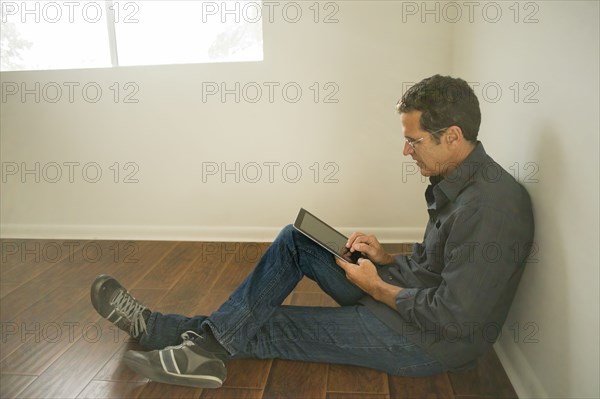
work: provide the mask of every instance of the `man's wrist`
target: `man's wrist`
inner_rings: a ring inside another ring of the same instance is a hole
[[[393,309],[396,309],[395,299],[398,294],[403,288],[393,285],[389,284],[382,280],[380,280],[374,287],[373,291],[371,295],[374,299],[380,302],[384,303]]]
[[[379,262],[377,263],[380,265],[387,265],[391,264],[395,262],[395,256],[386,252],[382,258],[383,259]]]

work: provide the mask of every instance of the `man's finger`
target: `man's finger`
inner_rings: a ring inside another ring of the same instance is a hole
[[[372,244],[373,242],[372,236],[364,235],[360,235],[362,236],[357,237],[355,241],[356,242],[363,243]]]
[[[363,236],[364,236],[364,234],[360,232],[353,232],[347,242],[346,245],[347,248],[351,248],[354,242],[358,237]]]
[[[358,251],[368,255],[374,255],[375,249],[371,246],[365,243],[354,243],[351,249],[354,252]]]
[[[336,257],[335,256],[335,260],[337,264],[345,270],[346,270],[349,264],[346,262]]]

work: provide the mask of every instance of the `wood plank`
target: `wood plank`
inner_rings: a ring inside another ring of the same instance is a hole
[[[334,364],[329,365],[329,372],[327,388],[327,392],[342,392],[365,393],[370,393],[389,394],[387,374],[380,371],[363,367]]]
[[[448,377],[447,372],[433,376],[416,378],[412,377],[388,376],[389,380],[390,394],[391,398],[413,398],[418,399],[425,398],[453,399],[455,398],[452,386]]]
[[[59,280],[49,278],[53,271],[47,269],[36,278],[21,285],[18,290],[14,290],[4,297],[0,304],[0,318],[3,322],[16,320],[19,315],[36,303],[42,300],[52,292],[63,286]]]
[[[23,246],[26,242],[31,242],[37,240],[32,240],[8,238],[2,238],[0,241],[0,277],[4,277],[4,274],[12,270],[23,262],[23,257],[24,253],[22,252]]]
[[[4,319],[6,313],[10,314],[6,301],[1,302],[3,330],[1,358],[3,362],[2,370],[4,370],[6,357],[23,345],[31,346],[26,343],[34,341],[42,342],[42,346],[51,343],[55,331],[62,331],[64,326],[60,317],[73,306],[81,306],[84,294],[82,289],[69,287],[55,289],[45,297],[34,303],[22,312],[9,319]],[[82,320],[68,320],[78,323]],[[14,293],[18,294],[19,290]]]
[[[6,374],[2,373],[4,374],[0,374],[0,398],[4,399],[15,398],[23,390],[37,378],[37,376],[20,375]]]
[[[136,288],[161,289],[167,290],[171,288],[191,266],[193,262],[202,252],[202,248],[201,243],[193,242],[178,242],[162,259],[161,261],[154,266],[151,271],[133,286]]]
[[[138,398],[151,399],[161,399],[165,398],[174,399],[195,399],[199,398],[203,390],[198,388],[187,387],[153,382],[148,382],[143,387],[139,393]]]
[[[109,327],[113,325],[107,321],[103,320],[98,323],[102,331],[96,336],[89,335],[79,339],[61,356],[55,361],[33,382],[18,396],[24,398],[38,397],[51,398],[75,398],[83,391],[93,377],[113,355],[122,343],[115,339]]]
[[[19,285],[34,278],[54,265],[69,257],[70,253],[70,248],[64,245],[65,240],[26,240],[18,247],[18,252],[12,255],[20,260],[15,267],[12,267],[2,273],[1,277],[4,284],[11,283]]]
[[[2,298],[19,287],[19,284],[5,284],[3,281],[0,285],[0,298]]]
[[[128,289],[134,288],[138,282],[160,265],[163,258],[168,255],[178,243],[165,242],[145,243],[141,244],[137,242],[108,240],[88,241],[77,242],[81,247],[81,253],[75,254],[74,259],[65,265],[59,265],[59,271],[66,266],[74,276],[63,282],[64,285],[83,286],[89,287],[97,275],[104,274],[112,275],[123,285]],[[171,274],[165,273],[162,280],[168,280],[179,277]],[[167,289],[171,286],[152,287],[142,287],[145,288],[160,288]]]
[[[263,390],[259,389],[252,389],[230,388],[225,388],[223,387],[218,389],[204,389],[200,398],[203,399],[259,399],[263,398]]]
[[[328,392],[326,398],[327,399],[390,399],[390,396],[387,394],[383,394],[361,393],[344,393]]]
[[[459,373],[448,373],[449,378],[455,394],[458,397],[468,396],[473,397],[499,397],[516,399],[517,396],[493,348],[490,348],[478,361],[477,367],[471,370]]]
[[[411,243],[383,243],[382,246],[384,250],[391,254],[397,254],[410,255],[412,251],[412,248],[413,244]]]
[[[61,287],[74,287],[89,290],[89,286],[97,274],[116,267],[109,253],[110,241],[105,241],[93,246],[81,247],[96,249],[100,256],[97,261],[91,251],[87,251],[85,255],[75,250],[72,255],[55,264],[41,273],[36,278],[26,282],[21,287],[5,296],[0,304],[1,313],[0,317],[1,321],[10,321],[15,319],[16,315],[24,311],[30,304],[41,300],[51,292]]]
[[[222,264],[234,262],[233,263],[248,265],[255,265],[264,254],[270,245],[269,243],[247,242],[203,242],[203,254],[199,261],[206,263],[218,263]]]
[[[231,360],[226,363],[228,375],[223,387],[233,388],[264,389],[271,368],[272,360],[270,359],[239,359],[237,360]]]
[[[135,287],[137,282],[142,280],[155,266],[161,263],[163,258],[177,245],[177,242],[169,241],[165,241],[123,242],[119,241],[120,244],[119,249],[117,267],[113,267],[110,272],[107,270],[101,273],[106,274],[111,274],[124,286],[128,289]]]
[[[309,398],[314,399],[325,398],[326,394],[327,374],[327,364],[320,363],[293,361],[278,359],[273,361],[269,377],[263,395],[264,399],[285,397],[286,398]]]
[[[291,305],[302,306],[333,307],[340,307],[335,300],[325,293],[321,291],[317,293],[303,292],[293,293],[292,296]]]
[[[55,360],[63,353],[78,339],[82,336],[83,331],[95,332],[95,330],[88,330],[88,323],[94,323],[98,316],[89,303],[87,295],[82,295],[81,291],[71,287],[57,290],[63,295],[70,297],[70,301],[60,301],[60,297],[55,300],[58,304],[45,313],[45,318],[41,322],[30,324],[26,323],[20,326],[35,332],[34,325],[39,324],[38,332],[25,335],[21,335],[21,345],[11,353],[3,357],[0,366],[3,372],[31,374],[39,375]],[[70,291],[76,291],[71,298]]]
[[[68,257],[61,262],[57,263],[52,269],[53,273],[48,274],[44,272],[43,276],[51,281],[59,280],[62,286],[85,287],[89,287],[96,276],[100,274],[111,274],[121,266],[115,257],[118,256],[118,248],[119,242],[112,240],[71,240],[68,245],[74,245],[76,250]],[[68,278],[63,277],[68,274]]]
[[[124,343],[104,365],[93,378],[94,381],[130,382],[148,382],[148,379],[138,374],[126,366],[123,362],[123,355],[129,350],[143,351],[144,350],[137,342],[129,341]]]
[[[145,384],[145,382],[134,382],[112,381],[96,381],[92,380],[77,397],[81,399],[107,399],[130,398],[137,398],[142,391]]]
[[[229,246],[219,246],[222,255],[218,257],[218,261],[208,262],[207,263],[214,263],[223,265],[224,271],[215,282],[214,287],[220,290],[233,292],[245,279],[253,270],[257,262],[256,255],[260,254],[260,250],[256,243],[243,243],[237,247]],[[223,244],[240,244],[238,243],[220,243]]]
[[[301,293],[318,293],[323,292],[323,291],[319,285],[313,280],[305,276],[294,289],[294,292]]]
[[[217,262],[203,262],[199,260],[204,256],[200,251],[197,256],[193,261],[191,265],[187,270],[175,283],[173,287],[163,299],[161,302],[161,312],[168,313],[174,313],[193,316],[198,306],[198,302],[202,300],[216,283],[222,274],[226,273],[234,267],[225,265]],[[201,246],[195,250],[202,251],[203,249]]]
[[[230,291],[224,291],[216,289],[212,289],[206,293],[196,293],[195,297],[197,297],[197,302],[192,312],[190,312],[194,315],[210,315],[220,307],[230,297],[231,293]]]

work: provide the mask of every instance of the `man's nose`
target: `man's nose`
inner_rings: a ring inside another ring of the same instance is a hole
[[[413,149],[408,143],[407,141],[404,142],[403,155],[406,156],[410,155]]]

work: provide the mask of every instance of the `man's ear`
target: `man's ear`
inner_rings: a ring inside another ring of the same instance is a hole
[[[457,126],[451,126],[448,130],[446,134],[446,139],[448,144],[458,143],[464,139],[461,128]]]

